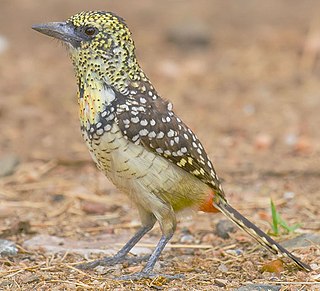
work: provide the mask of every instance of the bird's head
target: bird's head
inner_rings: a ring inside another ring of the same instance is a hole
[[[134,49],[134,45],[130,32],[123,19],[110,12],[98,11],[80,12],[64,22],[54,22],[43,24],[34,25],[32,28],[42,33],[62,41],[68,45],[75,69],[78,80],[82,85],[87,86],[93,81],[102,81],[109,85],[121,88],[124,88],[128,79],[133,81],[138,78],[140,70],[135,57]]]

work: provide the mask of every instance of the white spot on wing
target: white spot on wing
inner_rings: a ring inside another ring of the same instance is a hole
[[[143,129],[139,131],[140,136],[147,136],[148,134],[148,130],[147,129]]]

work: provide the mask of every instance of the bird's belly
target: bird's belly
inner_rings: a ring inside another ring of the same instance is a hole
[[[99,139],[95,140],[87,141],[91,154],[98,167],[115,185],[119,189],[130,196],[134,202],[145,207],[151,207],[154,196],[170,204],[176,212],[185,208],[200,205],[206,198],[210,190],[209,187],[198,179],[164,158],[148,150],[141,145],[137,145],[126,139],[122,134],[118,126],[113,124],[111,131],[104,133]]]

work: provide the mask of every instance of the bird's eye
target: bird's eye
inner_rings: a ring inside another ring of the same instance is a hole
[[[94,27],[87,27],[84,29],[84,33],[88,36],[93,36],[97,33],[97,29]]]

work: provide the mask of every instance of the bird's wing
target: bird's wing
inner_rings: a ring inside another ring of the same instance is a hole
[[[135,144],[141,144],[149,150],[165,158],[196,177],[218,191],[223,193],[220,183],[212,164],[207,155],[201,143],[194,133],[176,116],[172,110],[172,104],[160,98],[155,101],[149,99],[144,95],[137,95],[131,99],[126,96],[125,106],[121,105],[121,101],[119,105],[123,110],[118,110],[117,118],[119,126],[125,136]]]

